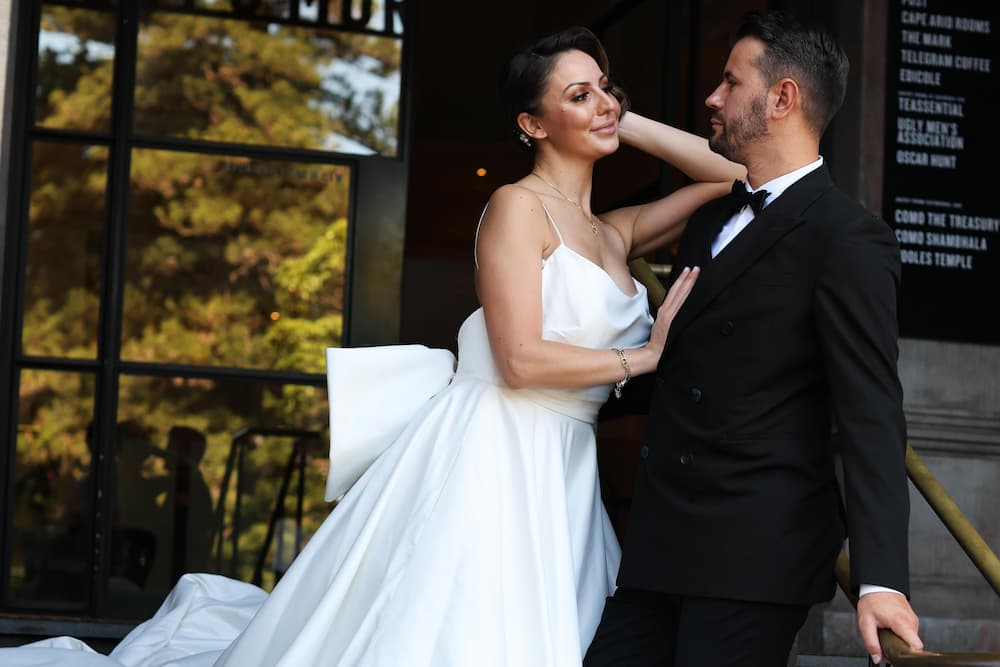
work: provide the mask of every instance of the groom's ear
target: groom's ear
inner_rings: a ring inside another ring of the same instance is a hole
[[[771,103],[769,111],[772,118],[776,120],[785,119],[797,106],[801,106],[801,100],[799,86],[792,78],[783,78],[771,87]]]

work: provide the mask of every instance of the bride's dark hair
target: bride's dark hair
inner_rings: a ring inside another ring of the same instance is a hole
[[[537,114],[539,110],[540,100],[558,55],[570,50],[578,50],[592,57],[605,75],[609,77],[608,92],[621,103],[621,115],[625,114],[631,104],[624,90],[610,79],[608,58],[602,43],[591,31],[583,27],[572,27],[542,38],[514,55],[509,62],[502,83],[501,95],[507,110],[506,122],[512,122],[514,135],[520,138],[520,143],[531,149],[534,145],[517,127],[517,116],[522,112]]]

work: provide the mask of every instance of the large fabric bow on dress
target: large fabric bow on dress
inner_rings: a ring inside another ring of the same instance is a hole
[[[454,374],[456,357],[448,350],[430,348],[420,345],[387,346],[348,348],[326,348],[328,396],[330,419],[330,461],[325,498],[329,502],[342,497],[373,462],[399,435],[426,401],[449,384]]]

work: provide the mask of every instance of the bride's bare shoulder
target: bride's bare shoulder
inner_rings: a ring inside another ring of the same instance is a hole
[[[498,205],[496,206],[530,207],[541,208],[541,203],[537,192],[519,182],[514,182],[500,187],[494,191],[490,198],[490,206]]]
[[[534,220],[545,215],[541,201],[537,192],[518,183],[512,183],[499,187],[491,196],[483,219],[484,224],[497,225],[505,227],[527,225],[534,226]]]

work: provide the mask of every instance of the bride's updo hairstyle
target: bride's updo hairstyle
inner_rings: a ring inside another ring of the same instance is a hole
[[[540,110],[540,101],[557,58],[567,51],[578,50],[592,57],[605,75],[609,75],[609,61],[604,48],[599,39],[585,27],[572,27],[542,38],[514,55],[509,62],[503,81],[501,95],[506,105],[507,121],[513,124],[513,133],[523,147],[533,151],[534,143],[517,125],[517,117],[521,112],[537,115]],[[609,79],[607,92],[620,102],[622,116],[627,112],[630,103],[625,91]]]

